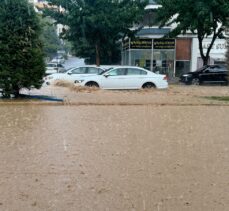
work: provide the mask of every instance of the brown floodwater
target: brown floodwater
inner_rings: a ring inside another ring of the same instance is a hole
[[[33,210],[48,211],[144,211],[193,210],[197,211],[210,210],[228,210],[229,202],[229,107],[185,106],[117,106],[113,105],[105,106],[84,106],[16,104],[0,104],[0,210],[7,211],[28,211]]]

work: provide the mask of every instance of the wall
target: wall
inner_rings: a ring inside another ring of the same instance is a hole
[[[224,39],[217,39],[211,51],[210,56],[212,59],[211,58],[211,63],[217,62],[221,61],[221,62],[225,61],[226,47],[226,40]],[[198,64],[198,58],[201,57],[200,54],[198,40],[197,38],[193,38],[192,47],[192,59],[191,70],[194,71],[197,69],[200,64]],[[209,38],[204,40],[204,50],[205,54],[207,50],[207,47],[210,43],[211,42],[211,38]]]

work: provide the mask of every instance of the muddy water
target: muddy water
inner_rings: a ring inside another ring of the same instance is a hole
[[[149,106],[76,106],[0,105],[0,210],[8,211],[46,210],[54,211],[134,211],[201,210],[228,210],[229,204],[229,156],[229,107]]]

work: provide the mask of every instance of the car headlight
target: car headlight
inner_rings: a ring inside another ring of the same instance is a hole
[[[75,83],[81,83],[85,80],[76,80]]]
[[[192,76],[188,74],[184,74],[183,77],[190,77]]]

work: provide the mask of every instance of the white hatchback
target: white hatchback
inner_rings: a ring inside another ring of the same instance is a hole
[[[87,65],[89,66],[84,66],[72,68],[70,68],[67,72],[63,73],[57,73],[49,75],[44,78],[44,83],[47,85],[54,84],[56,81],[61,80],[67,81],[73,83],[77,80],[78,80],[86,76],[96,75],[101,73],[105,70],[99,67],[93,66],[91,66]]]
[[[156,74],[152,72],[142,68],[133,66],[121,66],[119,67],[113,68],[102,73],[98,75],[81,78],[81,79],[74,82],[78,85],[85,86],[94,86],[99,87],[103,89],[130,89],[153,88],[164,89],[168,88],[168,85],[167,76],[165,75]]]

